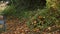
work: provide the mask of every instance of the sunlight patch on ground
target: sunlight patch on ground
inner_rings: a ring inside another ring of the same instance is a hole
[[[2,1],[0,1],[0,13],[7,7],[7,3]]]

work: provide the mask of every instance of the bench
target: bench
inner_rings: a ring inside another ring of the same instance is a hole
[[[0,15],[0,30],[4,30],[5,31],[6,30],[6,26],[4,16]]]

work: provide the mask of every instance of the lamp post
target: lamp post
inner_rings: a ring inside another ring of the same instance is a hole
[[[6,30],[6,17],[7,16],[3,15],[4,23],[4,28],[3,28],[5,32]]]

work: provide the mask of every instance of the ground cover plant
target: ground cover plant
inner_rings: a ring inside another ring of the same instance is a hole
[[[60,6],[59,4],[60,2],[58,2],[58,0],[56,0],[56,1],[54,0],[54,1],[51,1],[51,0],[48,1],[48,0],[12,0],[10,1],[12,3],[4,10],[2,15],[5,15],[7,17],[8,20],[18,19],[18,22],[16,23],[13,22],[15,25],[13,25],[13,27],[18,25],[16,25],[17,23],[23,23],[23,24],[26,24],[30,31],[34,31],[31,34],[33,33],[34,34],[35,32],[39,32],[38,34],[43,34],[43,31],[44,33],[52,33],[56,31],[60,31],[60,8],[59,8]],[[14,28],[13,28],[14,29]],[[16,29],[17,29],[17,28]],[[10,29],[9,29],[10,30]],[[11,32],[10,32],[11,33]],[[27,34],[27,33],[26,34]],[[37,34],[37,33],[36,34]]]

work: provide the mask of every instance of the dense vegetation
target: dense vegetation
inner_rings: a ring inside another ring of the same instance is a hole
[[[51,26],[58,25],[59,27],[60,23],[60,5],[59,4],[60,2],[55,1],[51,1],[51,0],[50,1],[46,0],[12,0],[10,5],[3,11],[4,14],[3,15],[9,16],[13,16],[19,18],[19,19],[24,18],[28,20],[26,22],[29,28],[32,29],[38,28],[42,30],[42,31],[46,28],[50,27]]]

